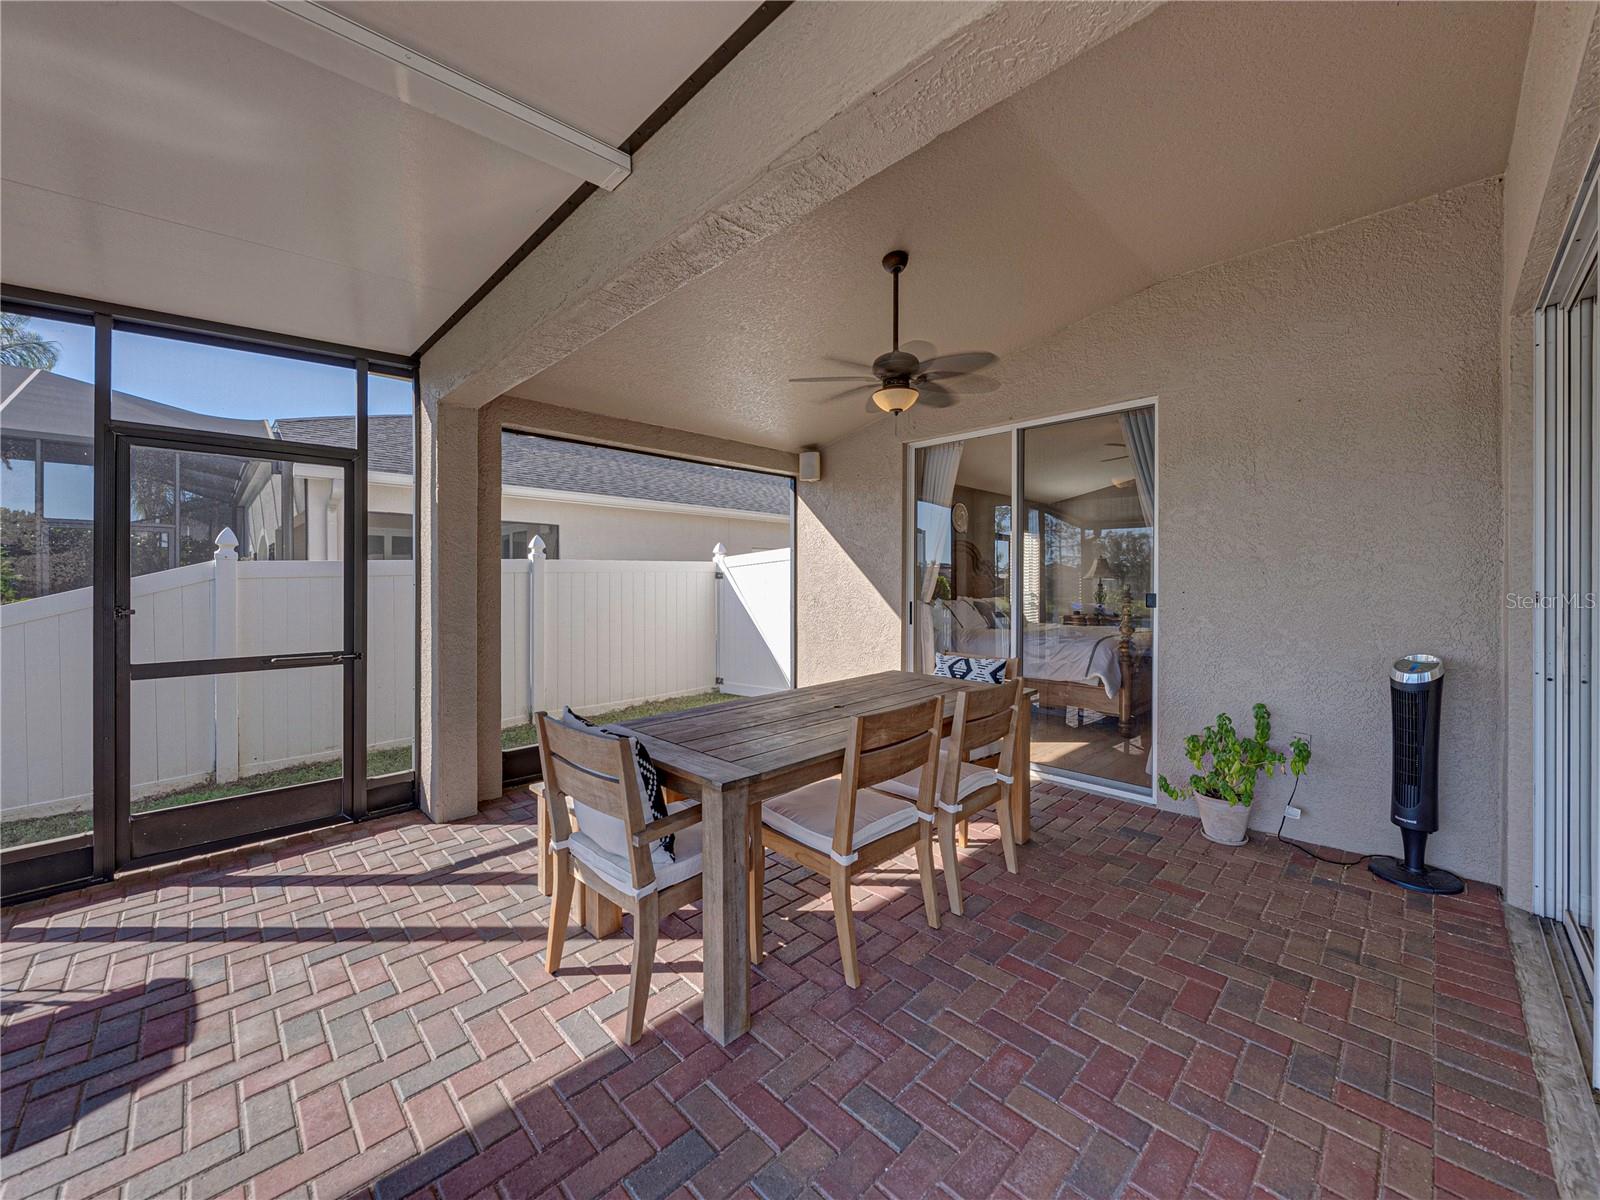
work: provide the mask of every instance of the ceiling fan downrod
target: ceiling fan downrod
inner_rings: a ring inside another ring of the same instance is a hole
[[[908,254],[903,250],[894,250],[886,254],[882,261],[883,268],[891,274],[893,281],[893,305],[892,338],[893,350],[898,353],[899,347],[899,280],[900,274],[908,264]]]

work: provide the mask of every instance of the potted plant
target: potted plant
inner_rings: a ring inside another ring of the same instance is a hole
[[[1219,714],[1214,725],[1184,739],[1186,756],[1197,769],[1186,784],[1174,788],[1163,774],[1157,781],[1162,792],[1174,800],[1196,799],[1204,835],[1212,841],[1228,845],[1244,845],[1251,806],[1260,773],[1271,775],[1284,764],[1296,778],[1306,771],[1310,757],[1310,746],[1303,738],[1292,739],[1287,755],[1271,747],[1271,712],[1260,702],[1253,707],[1254,737],[1240,737],[1227,713]]]

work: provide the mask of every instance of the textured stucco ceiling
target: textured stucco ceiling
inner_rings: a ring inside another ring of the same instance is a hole
[[[1159,280],[1498,173],[1505,166],[1531,12],[1529,5],[1197,4],[1172,5],[879,174],[796,225],[687,285],[517,388],[519,396],[772,446],[822,445],[869,421],[860,398],[822,404],[830,386],[787,384],[788,376],[843,373],[829,355],[866,362],[889,347],[889,283],[878,259],[896,245],[912,253],[904,280],[902,338],[930,342],[942,352],[983,349],[1003,355],[989,373],[1003,378],[1005,355]]]
[[[3,143],[0,231],[5,282],[401,353],[414,351],[577,187],[580,180],[171,3],[0,5],[0,139]],[[356,19],[614,145],[632,132],[750,14],[755,2],[502,4],[466,2],[346,5]]]

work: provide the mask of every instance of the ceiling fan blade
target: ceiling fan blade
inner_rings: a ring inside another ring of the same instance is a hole
[[[831,355],[820,356],[820,360],[826,362],[851,369],[862,375],[872,376],[872,363],[866,363]]]
[[[849,398],[863,392],[872,392],[878,389],[879,385],[875,379],[873,382],[855,386],[825,397],[818,398],[812,403],[821,404],[830,404],[836,401]]]
[[[1000,383],[994,379],[979,375],[972,375],[959,372],[938,371],[920,374],[917,378],[918,385],[935,384],[954,394],[969,395],[985,394],[998,390]]]
[[[980,370],[997,361],[997,355],[987,352],[967,352],[943,355],[922,362],[921,367],[924,372],[950,372],[958,374],[966,374]]]
[[[856,382],[875,381],[875,377],[863,375],[849,375],[847,376],[792,377],[787,381],[808,383],[817,382]]]
[[[959,397],[938,384],[930,382],[924,382],[916,385],[919,393],[919,403],[923,403],[932,408],[943,408],[952,406],[958,402]]]
[[[1122,455],[1101,459],[1100,462],[1105,463],[1126,460],[1130,459],[1128,455]]]

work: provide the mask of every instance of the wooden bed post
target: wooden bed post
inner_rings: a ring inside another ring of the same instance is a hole
[[[1121,686],[1118,697],[1119,733],[1124,737],[1131,737],[1134,731],[1133,722],[1138,666],[1133,647],[1134,621],[1132,611],[1132,593],[1125,586],[1122,596],[1122,609],[1119,627],[1118,654],[1121,670]]]

